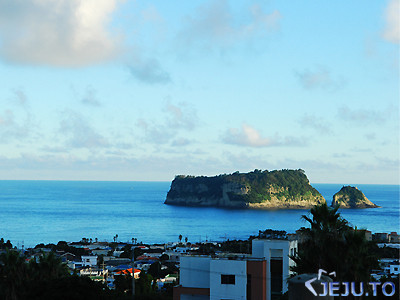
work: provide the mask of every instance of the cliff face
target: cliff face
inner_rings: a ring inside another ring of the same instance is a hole
[[[342,208],[373,208],[380,207],[373,203],[356,187],[347,186],[343,186],[342,189],[333,196],[331,207],[338,205]]]
[[[177,176],[172,183],[166,199],[165,204],[192,206],[210,206],[240,208],[264,208],[268,209],[289,208],[302,208],[307,209],[318,204],[325,203],[325,200],[319,192],[310,185],[307,178],[302,170],[261,171],[255,170],[254,172],[246,173],[235,173],[228,175],[222,175],[210,177]]]

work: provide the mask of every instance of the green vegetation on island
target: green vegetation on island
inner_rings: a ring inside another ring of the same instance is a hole
[[[356,187],[348,186],[343,186],[340,191],[336,193],[333,197],[331,207],[338,206],[341,208],[373,208],[380,207],[368,200],[366,196]]]
[[[167,195],[166,204],[197,206],[247,207],[254,208],[308,208],[318,204],[325,203],[325,200],[319,192],[311,186],[303,170],[291,170],[287,169],[270,171],[266,170],[262,171],[257,169],[252,172],[246,173],[242,173],[236,172],[232,174],[225,174],[212,177],[200,176],[186,176],[182,175],[176,176]]]

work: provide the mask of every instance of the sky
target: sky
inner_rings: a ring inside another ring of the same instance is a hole
[[[0,0],[0,180],[98,180],[171,181],[177,174],[198,175],[214,175],[239,171],[286,169],[303,169],[312,183],[370,184],[399,184],[399,80],[400,0],[376,1],[304,1],[196,0],[188,1],[78,0]]]

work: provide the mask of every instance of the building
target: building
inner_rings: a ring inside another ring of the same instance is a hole
[[[392,243],[400,243],[400,235],[397,234],[397,232],[392,232],[388,235],[389,239],[389,242]]]
[[[82,265],[85,267],[90,267],[97,266],[97,261],[98,257],[96,256],[81,256],[82,261]]]
[[[294,263],[288,256],[297,253],[297,241],[256,239],[252,241],[252,255],[221,255],[217,257],[205,256],[181,256],[180,271],[180,286],[174,288],[174,300],[200,300],[204,299],[219,300],[223,299],[238,300],[270,300],[275,299],[283,293],[287,291],[287,280],[290,274],[289,267]]]
[[[389,237],[388,233],[376,233],[372,235],[373,242],[374,241],[384,243],[390,242],[389,241]]]
[[[368,241],[372,241],[372,232],[368,230],[364,230],[366,240]]]
[[[243,299],[266,300],[266,264],[265,260],[243,256],[227,257],[218,257],[212,258],[209,256],[182,256],[180,267],[180,286],[174,289],[174,300],[187,300],[192,299],[201,300],[210,299],[214,300],[227,299]]]
[[[266,287],[269,292],[268,295],[267,300],[273,299],[275,295],[279,295],[287,291],[287,281],[291,274],[290,267],[294,266],[294,261],[288,257],[293,256],[297,254],[298,244],[297,240],[270,240],[256,239],[252,241],[252,256],[265,259],[267,263],[267,278]]]

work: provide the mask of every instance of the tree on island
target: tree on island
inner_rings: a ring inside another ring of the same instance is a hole
[[[366,240],[364,230],[359,230],[350,226],[349,222],[341,217],[340,213],[337,212],[339,207],[330,208],[325,203],[312,208],[310,212],[312,217],[304,215],[301,217],[310,224],[310,228],[302,228],[299,230],[301,235],[298,254],[290,257],[297,263],[291,270],[298,274],[309,273],[318,273],[319,268],[331,272],[336,271],[336,281],[348,281],[367,282],[370,278],[370,271],[378,266],[378,261],[372,250],[376,245]]]

